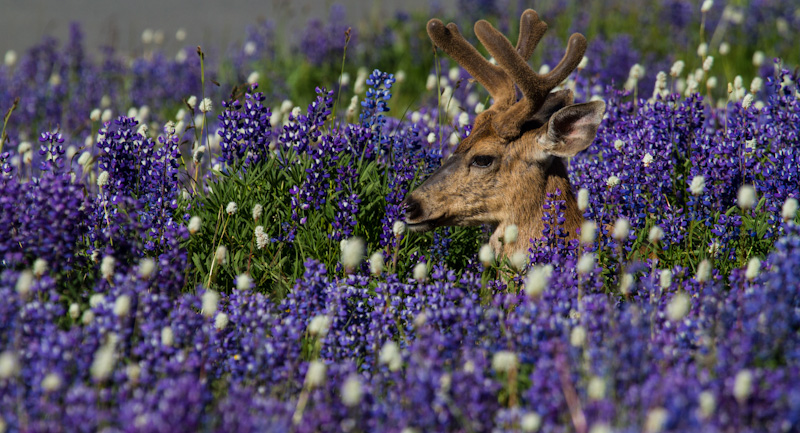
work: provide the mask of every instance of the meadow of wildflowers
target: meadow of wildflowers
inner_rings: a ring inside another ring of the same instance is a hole
[[[533,63],[555,65],[570,31],[584,32],[590,40],[585,60],[563,86],[574,90],[577,100],[604,99],[608,108],[593,145],[568,163],[585,221],[578,239],[567,239],[560,227],[565,207],[560,194],[546,197],[542,239],[521,239],[510,229],[506,242],[531,242],[527,255],[497,259],[487,247],[488,228],[443,228],[429,234],[406,233],[401,202],[469,132],[474,116],[489,105],[486,92],[432,47],[423,30],[426,20],[442,11],[398,15],[372,27],[352,27],[343,8],[333,7],[328,22],[310,22],[293,48],[277,40],[271,22],[247,27],[240,46],[189,48],[169,54],[148,39],[137,54],[86,50],[78,23],[65,44],[50,38],[24,52],[7,52],[0,67],[0,166],[0,431],[285,432],[785,432],[800,431],[800,96],[797,43],[800,11],[794,1],[704,2],[661,0],[644,9],[633,2],[517,2],[461,0],[455,18],[467,35],[474,19],[489,18],[510,35],[520,10],[533,5],[551,26]]]

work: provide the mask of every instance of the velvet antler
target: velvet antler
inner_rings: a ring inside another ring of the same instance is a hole
[[[564,104],[557,101],[548,102],[548,96],[571,103],[571,93],[566,92],[550,95],[551,91],[572,73],[581,61],[586,49],[586,40],[581,34],[575,33],[570,37],[565,55],[554,69],[543,75],[534,72],[526,62],[547,30],[547,26],[534,10],[528,9],[522,15],[520,21],[520,31],[516,49],[511,44],[509,40],[484,19],[476,22],[474,30],[480,41],[496,60],[499,66],[491,64],[470,44],[461,36],[456,25],[451,23],[445,27],[439,19],[431,19],[428,24],[428,33],[434,43],[450,55],[487,89],[494,99],[491,110],[495,112],[492,123],[499,136],[510,140],[520,135],[524,124],[537,117],[537,112],[547,104],[559,106]],[[516,102],[515,82],[523,94],[523,98]]]

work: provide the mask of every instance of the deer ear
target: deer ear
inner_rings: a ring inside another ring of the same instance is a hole
[[[589,146],[595,138],[597,129],[603,118],[605,110],[605,102],[601,101],[592,102],[570,105],[563,108],[552,115],[549,120],[546,134],[540,138],[546,152],[553,155],[563,157],[572,157]]]

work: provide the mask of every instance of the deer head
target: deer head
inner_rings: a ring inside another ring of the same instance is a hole
[[[583,219],[571,189],[564,158],[571,157],[588,147],[594,139],[605,110],[605,103],[601,101],[574,104],[571,90],[551,91],[568,77],[581,61],[586,48],[586,38],[577,32],[570,37],[565,55],[554,69],[543,75],[533,72],[527,61],[548,27],[532,9],[522,14],[516,48],[486,20],[480,20],[474,25],[475,34],[496,60],[497,65],[492,64],[465,40],[454,23],[445,26],[438,18],[428,21],[427,31],[434,44],[444,50],[488,90],[494,100],[492,106],[476,117],[471,133],[427,180],[406,198],[406,221],[410,230],[423,231],[446,225],[462,226],[488,224],[497,226],[490,242],[497,253],[506,255],[528,249],[528,239],[540,237],[543,229],[542,206],[548,192],[562,191],[561,199],[566,200],[566,220],[563,227],[572,237]],[[509,245],[500,245],[505,226],[516,224],[519,229],[519,241]],[[523,97],[518,100],[515,85],[519,87]]]

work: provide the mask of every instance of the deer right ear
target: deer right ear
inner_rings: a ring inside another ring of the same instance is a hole
[[[540,138],[540,142],[543,146],[546,153],[561,157],[572,157],[589,146],[595,138],[597,129],[603,118],[605,110],[605,102],[601,101],[592,102],[570,105],[563,108],[552,115],[549,120],[546,134]]]

